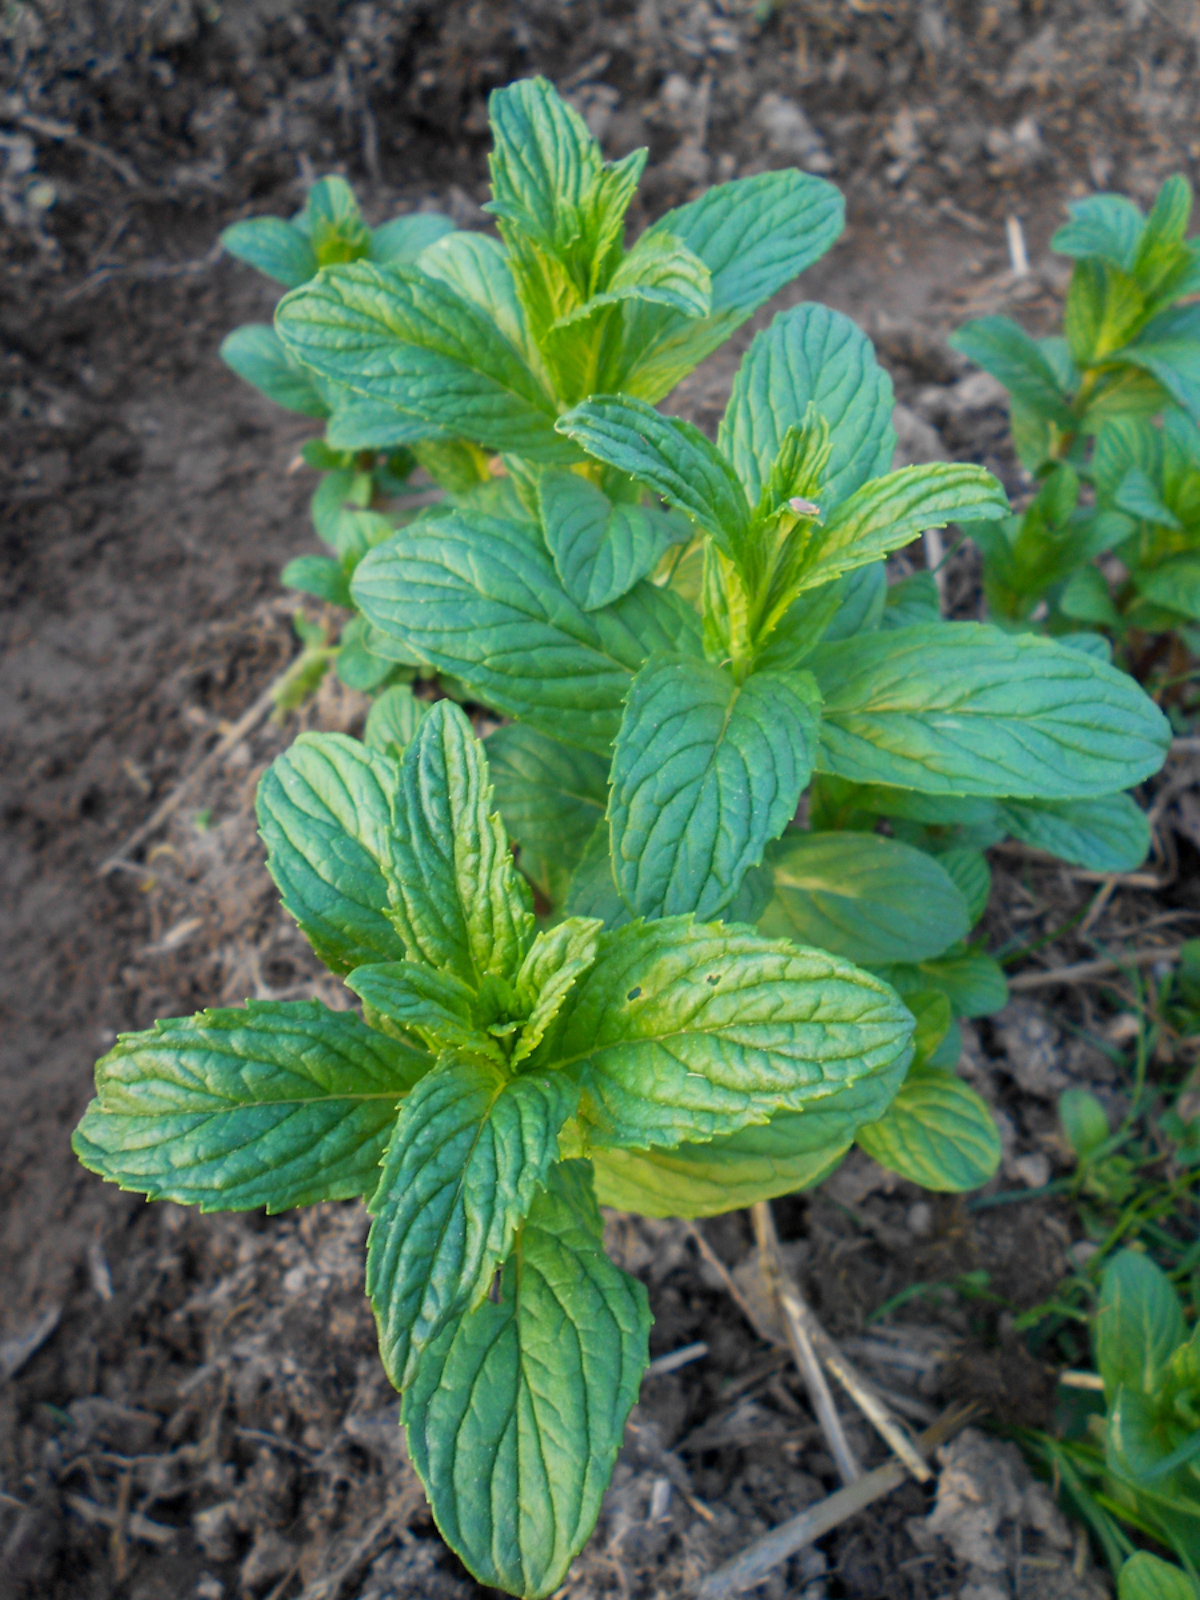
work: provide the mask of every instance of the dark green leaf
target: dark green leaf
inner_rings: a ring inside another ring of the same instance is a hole
[[[1148,372],[1162,384],[1174,400],[1196,421],[1200,421],[1200,305],[1191,304],[1169,310],[1151,319],[1135,340],[1118,351],[1115,358],[1134,365]]]
[[[1051,239],[1051,249],[1078,260],[1093,256],[1106,261],[1125,272],[1132,271],[1144,225],[1144,219],[1135,204],[1124,196],[1113,194],[1091,196],[1069,203],[1070,222],[1056,232]]]
[[[538,488],[543,532],[564,590],[587,612],[609,605],[653,572],[670,546],[691,539],[693,531],[689,522],[650,506],[612,503],[601,491],[574,473],[552,469],[541,476]]]
[[[1100,1101],[1086,1089],[1075,1088],[1064,1091],[1059,1097],[1058,1104],[1059,1120],[1068,1143],[1078,1160],[1085,1161],[1107,1142],[1111,1132],[1107,1115]]]
[[[151,1031],[124,1035],[97,1067],[97,1094],[74,1136],[74,1150],[85,1166],[126,1189],[210,1211],[266,1208],[273,1211],[372,1192],[401,1099],[431,1066],[430,1058],[413,1046],[372,1032],[350,1012],[334,1012],[317,1002],[250,1002],[242,1009],[204,1011],[193,1017],[158,1021]]]
[[[934,573],[929,571],[918,571],[888,586],[881,627],[892,628],[934,624],[942,620],[941,598]]]
[[[1020,841],[1094,872],[1128,872],[1140,867],[1149,849],[1150,835],[1147,817],[1130,795],[1114,794],[1091,800],[1054,802],[1050,801],[1005,802],[1001,809],[1009,832]]]
[[[377,263],[406,264],[415,262],[426,248],[454,230],[455,225],[449,217],[433,212],[419,212],[395,218],[371,231],[369,258]]]
[[[956,623],[886,631],[820,648],[810,660],[825,700],[819,768],[862,783],[882,783],[932,792],[1047,799],[1094,798],[1133,785],[1160,768],[1170,739],[1169,727],[1161,712],[1126,674],[1050,640],[1029,634],[1007,634],[987,625]]]
[[[785,941],[769,941],[747,929],[695,924],[685,917],[631,925],[604,935],[596,963],[571,991],[563,1009],[532,1062],[588,1070],[580,1117],[592,1144],[640,1147],[710,1139],[771,1118],[776,1112],[818,1105],[855,1082],[890,1068],[908,1047],[913,1019],[886,985],[825,953],[799,950]]]
[[[767,859],[774,879],[775,896],[758,925],[764,934],[825,950],[858,963],[916,962],[938,954],[967,935],[970,923],[967,905],[955,882],[933,856],[877,834],[847,833],[791,833],[769,849]]]
[[[883,1118],[858,1130],[857,1142],[874,1161],[927,1189],[939,1192],[963,1192],[980,1186],[993,1176],[1000,1163],[1001,1147],[995,1123],[985,1102],[961,1080],[936,1068],[913,1068]]]
[[[348,578],[340,563],[332,558],[318,555],[309,555],[296,558],[287,563],[280,574],[280,582],[284,587],[313,595],[330,603],[347,608],[351,606]]]
[[[1153,1395],[1174,1349],[1184,1341],[1187,1331],[1178,1294],[1164,1272],[1141,1252],[1123,1249],[1107,1264],[1101,1282],[1100,1298],[1093,1326],[1093,1339],[1097,1364],[1110,1402],[1122,1386],[1146,1396]]]
[[[426,1075],[405,1102],[385,1157],[380,1183],[370,1203],[373,1219],[368,1242],[367,1288],[376,1316],[381,1357],[394,1386],[402,1388],[412,1381],[421,1352],[450,1319],[477,1306],[487,1293],[495,1269],[509,1256],[519,1227],[558,1156],[558,1132],[578,1101],[578,1085],[565,1073],[523,1073],[514,1077],[495,1065],[450,1061]]]
[[[894,401],[891,379],[877,364],[870,342],[848,317],[820,305],[804,304],[780,314],[754,339],[739,366],[719,434],[719,447],[736,469],[752,504],[757,504],[788,428],[801,426],[810,401],[829,426],[832,451],[821,492],[821,503],[826,514],[870,479],[889,470],[896,443],[891,419]]]
[[[602,822],[607,799],[607,761],[591,752],[571,747],[521,724],[510,724],[489,735],[485,742],[497,809],[511,838],[519,845],[519,867],[553,904],[563,899],[571,873],[580,860],[589,839]]]
[[[880,968],[880,974],[904,997],[930,990],[944,994],[949,1001],[954,1016],[971,1018],[993,1014],[1008,1003],[1008,989],[1003,970],[994,959],[978,948],[965,946],[914,965],[894,965]]]
[[[644,1288],[609,1262],[602,1249],[600,1220],[584,1163],[567,1163],[553,1172],[549,1187],[535,1199],[513,1255],[503,1270],[497,1303],[486,1301],[446,1331],[427,1351],[403,1406],[409,1446],[442,1535],[480,1581],[535,1600],[554,1593],[594,1526],[648,1358],[649,1309]]]
[[[421,722],[430,709],[430,701],[418,699],[407,684],[397,684],[386,690],[373,704],[367,718],[363,737],[366,745],[398,762],[404,750],[415,736]]]
[[[523,525],[479,515],[448,513],[430,522],[414,522],[367,556],[355,573],[351,594],[374,626],[404,648],[461,680],[481,699],[506,714],[522,718],[549,735],[604,753],[615,736],[631,678],[653,652],[699,651],[699,620],[675,595],[642,583],[610,607],[595,613],[583,612],[565,593],[548,554]]]
[[[281,218],[266,216],[235,223],[221,233],[221,243],[228,253],[248,263],[264,274],[290,289],[307,282],[317,274],[319,265],[311,243],[300,230]]]
[[[1008,317],[991,316],[967,323],[951,337],[951,345],[1000,380],[1022,406],[1065,427],[1072,425],[1067,401],[1054,370],[1036,342]]]
[[[708,919],[731,903],[748,868],[761,861],[763,849],[790,821],[812,772],[820,704],[808,674],[754,673],[739,685],[726,667],[653,657],[633,681],[615,750],[608,808],[616,886],[636,916],[657,917],[689,912]]]
[[[294,917],[328,966],[343,973],[365,963],[404,959],[406,949],[388,916],[388,878],[392,871],[392,802],[400,776],[395,764],[344,735],[304,733],[266,771],[258,788],[258,822],[268,853],[267,865],[287,911]]]
[[[1192,1580],[1181,1568],[1145,1551],[1139,1551],[1128,1559],[1121,1568],[1118,1580],[1118,1600],[1200,1600],[1200,1591]]]
[[[329,416],[330,406],[313,376],[292,359],[273,328],[264,324],[250,324],[236,329],[225,338],[220,347],[220,357],[233,371],[276,403],[289,410],[319,418]]]

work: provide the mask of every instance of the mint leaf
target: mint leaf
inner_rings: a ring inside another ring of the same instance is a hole
[[[433,212],[418,212],[397,217],[371,231],[368,256],[371,261],[387,264],[409,264],[414,262],[431,246],[445,236],[454,232],[455,225],[449,217]]]
[[[219,352],[221,358],[235,373],[285,409],[320,418],[329,416],[330,405],[316,379],[292,359],[273,328],[265,324],[249,324],[236,329],[223,340]]]
[[[630,922],[632,915],[627,904],[618,892],[613,872],[609,841],[609,825],[603,817],[585,845],[583,853],[570,877],[563,907],[569,915],[599,919],[609,930],[624,926]]]
[[[813,1187],[840,1163],[860,1126],[883,1114],[903,1075],[906,1060],[900,1056],[893,1068],[857,1082],[800,1112],[778,1112],[769,1121],[705,1143],[683,1143],[672,1149],[631,1150],[611,1148],[592,1152],[597,1194],[602,1204],[657,1217],[718,1215],[772,1197]]]
[[[810,401],[829,426],[832,451],[821,489],[821,503],[826,514],[866,482],[889,469],[896,444],[892,420],[894,398],[891,378],[878,365],[870,342],[848,317],[820,305],[804,304],[779,314],[752,342],[739,367],[718,436],[719,449],[731,461],[752,503],[757,505],[789,427],[801,427]]]
[[[1054,369],[1036,342],[1008,317],[990,316],[964,324],[950,339],[952,346],[999,380],[1019,404],[1037,415],[1051,419],[1068,429],[1073,425],[1065,394]]]
[[[496,1065],[450,1061],[430,1072],[405,1101],[383,1164],[383,1171],[370,1206],[373,1217],[368,1243],[366,1288],[376,1315],[381,1357],[394,1386],[403,1389],[413,1378],[418,1357],[449,1319],[483,1300],[496,1267],[508,1256],[521,1223],[557,1158],[559,1129],[575,1108],[579,1087],[568,1074],[526,1073],[513,1077]]]
[[[364,1001],[364,1015],[369,1025],[390,1033],[389,1023],[405,1035],[415,1034],[435,1058],[448,1050],[462,1061],[485,1061],[502,1065],[504,1059],[497,1041],[481,1031],[474,1018],[475,990],[450,972],[439,972],[419,962],[404,961],[361,966],[345,977],[346,986]]]
[[[1200,306],[1190,304],[1173,308],[1154,317],[1141,331],[1136,339],[1116,352],[1113,358],[1134,365],[1151,374],[1194,421],[1200,421]]]
[[[642,235],[617,267],[598,300],[643,300],[662,305],[690,317],[707,317],[712,307],[712,281],[708,266],[680,240],[659,228]]]
[[[643,583],[605,610],[587,614],[568,597],[544,548],[534,541],[527,526],[478,514],[448,513],[430,521],[410,524],[368,555],[355,571],[351,595],[374,627],[410,652],[460,679],[478,697],[505,714],[526,720],[549,735],[604,753],[616,733],[631,677],[654,651],[700,651],[698,618],[678,597]]]
[[[969,845],[952,845],[948,848],[938,848],[933,852],[937,863],[953,880],[967,904],[969,925],[973,926],[983,915],[989,902],[991,889],[991,871],[986,857],[980,848]]]
[[[1142,1395],[1153,1395],[1176,1348],[1188,1335],[1179,1297],[1166,1274],[1141,1252],[1126,1249],[1119,1252],[1105,1267],[1092,1333],[1096,1360],[1110,1403],[1122,1386]]]
[[[693,530],[690,524],[655,507],[612,503],[603,492],[574,473],[553,469],[544,473],[537,486],[543,533],[564,589],[586,612],[608,606],[654,570],[671,545],[691,540]]]
[[[761,860],[764,846],[790,822],[811,774],[820,705],[809,675],[756,673],[738,685],[729,669],[707,663],[652,658],[634,679],[615,748],[609,811],[615,883],[636,916],[656,917],[691,912],[708,919],[732,902],[748,869]]]
[[[1136,205],[1125,196],[1105,193],[1070,202],[1067,209],[1072,220],[1052,235],[1051,248],[1058,253],[1080,260],[1093,257],[1106,261],[1126,273],[1132,272],[1144,226],[1144,220]]]
[[[729,554],[738,547],[749,524],[751,510],[741,483],[726,459],[692,423],[662,415],[646,402],[619,395],[601,395],[585,401],[559,419],[556,427],[594,457],[640,481],[694,520]]]
[[[960,1192],[979,1187],[995,1174],[1001,1157],[1000,1138],[987,1104],[961,1080],[939,1069],[913,1067],[883,1118],[858,1130],[857,1142],[873,1160],[924,1188],[938,1192]]]
[[[525,312],[519,299],[507,256],[498,241],[479,233],[458,232],[440,241],[423,255],[420,263],[422,271],[448,285],[487,315],[507,341],[544,383],[548,383],[537,347],[531,337]]]
[[[357,397],[343,389],[337,391],[335,408],[326,427],[325,442],[334,450],[389,449],[443,436],[441,430],[417,416],[401,411],[381,401]]]
[[[1171,735],[1161,712],[1126,674],[1042,637],[1008,634],[985,624],[953,623],[892,630],[822,647],[809,659],[825,700],[819,768],[862,783],[880,783],[933,792],[1043,799],[1096,798],[1139,782],[1160,767]]]
[[[310,190],[299,224],[307,234],[321,267],[353,261],[366,254],[370,241],[369,231],[362,219],[358,204],[350,185],[338,175],[329,175],[317,181]]]
[[[494,449],[515,451],[535,461],[575,460],[575,452],[553,431],[554,403],[489,317],[449,286],[413,267],[387,267],[360,261],[327,274],[282,299],[276,313],[276,331],[292,355],[323,378]]]
[[[340,563],[332,558],[318,555],[309,555],[296,558],[286,564],[279,575],[283,587],[314,595],[332,604],[348,608],[351,604],[348,577]]]
[[[406,950],[387,914],[392,857],[392,800],[400,776],[395,764],[344,735],[305,733],[263,774],[256,800],[259,828],[268,852],[267,866],[287,910],[308,937],[320,958],[336,972],[344,973],[364,963],[403,959]]]
[[[540,77],[516,82],[490,95],[488,107],[493,143],[489,161],[494,198],[485,209],[516,227],[551,255],[565,250],[580,237],[585,202],[599,165],[598,148],[580,115],[564,102],[548,82]]]
[[[290,289],[305,283],[317,275],[319,264],[310,240],[295,226],[281,218],[265,216],[236,223],[222,231],[221,244],[228,253],[244,261],[275,281]]]
[[[433,1063],[418,1048],[374,1033],[349,1012],[334,1012],[317,1002],[249,1002],[245,1009],[205,1010],[193,1017],[160,1021],[148,1032],[123,1035],[97,1066],[97,1093],[74,1136],[73,1150],[86,1167],[126,1189],[210,1211],[266,1208],[269,1212],[372,1192],[400,1102]]]
[[[1020,841],[1094,872],[1132,872],[1143,863],[1151,844],[1148,817],[1128,794],[1112,794],[1092,800],[1005,802],[1001,809],[1009,834]]]
[[[406,750],[400,768],[390,882],[392,917],[410,956],[476,987],[486,974],[508,977],[518,968],[534,936],[530,891],[515,869],[503,826],[490,809],[491,794],[484,752],[462,710],[445,698],[433,706]]]
[[[540,931],[524,961],[515,981],[517,1000],[527,1015],[511,1059],[514,1066],[532,1054],[560,1009],[571,987],[595,962],[602,925],[599,919],[569,917],[552,928]]]
[[[881,628],[936,624],[942,620],[942,607],[935,574],[928,570],[915,572],[889,586],[887,590]]]
[[[936,955],[966,936],[970,923],[967,905],[955,882],[933,857],[894,840],[870,833],[791,833],[768,849],[767,859],[774,881],[774,898],[758,923],[763,934],[828,951],[858,963],[915,962]]]
[[[962,946],[916,964],[894,964],[879,967],[879,974],[906,999],[932,991],[946,996],[954,1016],[971,1018],[989,1015],[1002,1009],[1008,1000],[1008,990],[1004,972],[997,962],[983,951],[973,946]]]
[[[600,1220],[585,1163],[570,1162],[553,1170],[548,1188],[535,1198],[518,1243],[501,1276],[498,1302],[485,1301],[442,1334],[424,1355],[403,1406],[408,1446],[443,1536],[480,1582],[536,1599],[554,1593],[594,1526],[648,1358],[649,1309],[644,1288],[613,1265],[602,1251]]]
[[[397,684],[384,691],[374,702],[367,717],[362,741],[369,747],[398,762],[430,709],[430,702],[416,697],[408,684]]]
[[[622,359],[613,388],[655,402],[671,389],[779,289],[791,281],[833,244],[844,225],[844,203],[838,190],[822,180],[792,169],[754,175],[713,188],[699,199],[665,214],[651,231],[676,237],[706,265],[711,273],[712,311],[705,319],[691,319],[662,307],[644,306],[627,316],[622,344]]]
[[[812,543],[813,554],[799,581],[803,589],[823,584],[852,569],[870,565],[892,551],[904,547],[928,528],[939,528],[958,518],[980,521],[1006,516],[1009,509],[1005,490],[987,469],[964,463],[932,463],[907,467],[866,484],[839,504],[818,529]]]
[[[603,820],[607,797],[608,762],[591,752],[574,748],[526,726],[512,723],[490,734],[485,741],[496,806],[510,838],[519,845],[518,866],[551,903],[559,901],[591,835]]]
[[[591,1144],[642,1147],[705,1140],[769,1120],[776,1112],[815,1106],[858,1080],[887,1070],[907,1048],[913,1019],[886,984],[832,957],[763,938],[747,929],[694,924],[686,917],[632,925],[604,935],[595,964],[575,985],[532,1063],[587,1072],[580,1119]]]
[[[1198,1591],[1195,1584],[1181,1568],[1145,1551],[1139,1551],[1123,1563],[1118,1580],[1118,1600],[1197,1600]]]

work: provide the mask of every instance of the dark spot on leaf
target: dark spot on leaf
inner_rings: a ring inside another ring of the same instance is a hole
[[[707,983],[714,986],[718,984],[719,980],[719,975],[714,973],[709,973],[706,978]]]
[[[631,1001],[635,1000],[641,996],[642,990],[640,986],[636,986],[627,993],[627,1000]]]
[[[488,1291],[488,1299],[494,1304],[499,1304],[501,1296],[501,1285],[502,1277],[501,1270],[497,1269],[494,1274],[491,1284]]]

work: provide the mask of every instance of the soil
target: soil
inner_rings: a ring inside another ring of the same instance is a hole
[[[215,350],[230,326],[269,315],[270,289],[211,248],[219,228],[242,214],[293,209],[314,173],[346,171],[373,217],[433,204],[482,226],[488,89],[538,69],[565,88],[613,154],[649,142],[648,216],[725,177],[799,161],[847,190],[851,222],[838,247],[790,295],[835,303],[868,327],[896,378],[905,454],[981,459],[1023,493],[994,391],[966,375],[944,334],[968,315],[1005,308],[1038,329],[1056,319],[1064,278],[1045,245],[1069,195],[1111,184],[1145,201],[1166,172],[1195,167],[1200,29],[1186,0],[1098,8],[1081,0],[764,3],[426,0],[249,0],[224,8],[183,0],[12,0],[0,21],[0,332],[5,388],[3,606],[0,1128],[0,1595],[6,1600],[465,1598],[482,1593],[439,1542],[403,1448],[362,1291],[363,1210],[347,1204],[274,1218],[202,1216],[118,1194],[76,1166],[68,1137],[90,1093],[91,1064],[119,1032],[210,1004],[334,991],[270,892],[251,815],[257,774],[303,725],[359,730],[367,702],[331,683],[287,726],[261,725],[212,765],[170,820],[112,872],[99,869],[254,700],[297,650],[278,568],[313,543],[306,507],[312,476],[291,466],[311,423],[277,411],[221,367]],[[646,1381],[597,1533],[562,1592],[572,1598],[677,1596],[758,1534],[837,1486],[798,1380],[765,1332],[747,1323],[680,1225],[611,1218],[612,1250],[651,1287],[655,1357],[702,1340],[705,1357]],[[816,1194],[776,1205],[780,1233],[820,1315],[918,1420],[949,1399],[975,1399],[999,1425],[1046,1420],[1054,1376],[1012,1326],[1062,1278],[1078,1219],[1053,1198],[981,1210],[921,1193],[855,1158]],[[780,1571],[757,1593],[861,1600],[1102,1593],[1090,1560],[1008,1447],[973,1431],[948,1449],[937,1494],[911,1484]],[[1065,1167],[1053,1099],[1074,1082],[1121,1104],[1121,1073],[1089,1040],[1111,1026],[1112,1004],[1079,990],[1050,1007],[1024,999],[967,1035],[963,1069],[999,1110],[1006,1147],[999,1187],[1036,1189]],[[1155,887],[1119,885],[1089,926],[1037,959],[1072,960],[1101,940],[1186,937],[1197,912],[1200,764],[1178,757],[1156,787]],[[989,925],[993,947],[1060,927],[1098,891],[1076,873],[999,855]],[[678,391],[672,405],[711,428],[749,329]],[[754,1279],[749,1225],[737,1214],[706,1225],[707,1238],[741,1283]],[[953,558],[949,598],[962,615],[976,605],[976,573],[966,553]],[[1012,272],[1006,218],[1021,221],[1033,271]],[[964,1504],[993,1510],[984,1544],[965,1537]],[[868,1463],[883,1451],[848,1419],[852,1442]]]

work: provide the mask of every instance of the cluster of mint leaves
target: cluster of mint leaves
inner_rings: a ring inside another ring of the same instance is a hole
[[[1200,367],[1200,305],[1185,303],[1200,290],[1200,245],[1186,238],[1192,202],[1188,181],[1179,175],[1166,179],[1148,216],[1120,194],[1095,195],[1070,204],[1070,220],[1052,239],[1052,248],[1073,260],[1062,335],[1035,340],[1008,317],[989,317],[966,324],[952,340],[960,350],[999,379],[1010,392],[1012,437],[1019,458],[1038,486],[1024,513],[970,529],[984,556],[985,594],[993,616],[1010,625],[1029,625],[1035,618],[1054,632],[1098,628],[1122,644],[1133,634],[1179,633],[1193,650],[1200,639]]]
[[[351,453],[326,479],[329,526],[375,518],[366,538],[335,550],[328,597],[352,603],[362,653],[386,667],[363,739],[306,734],[263,777],[259,821],[283,904],[362,1005],[361,1015],[300,1002],[205,1013],[122,1038],[97,1069],[97,1097],[75,1138],[82,1161],[127,1188],[208,1208],[284,1207],[362,1194],[373,1214],[367,1278],[388,1373],[401,1390],[411,1450],[444,1536],[481,1580],[526,1596],[552,1593],[592,1527],[646,1356],[645,1296],[603,1256],[597,1201],[653,1215],[709,1215],[813,1184],[857,1142],[884,1164],[933,1189],[968,1190],[995,1172],[1000,1144],[987,1107],[958,1077],[956,1021],[1004,1004],[1003,972],[968,936],[989,895],[986,849],[1008,834],[1088,866],[1119,871],[1145,855],[1146,819],[1125,792],[1160,766],[1170,733],[1156,706],[1093,645],[943,620],[930,574],[887,585],[885,558],[928,527],[1005,516],[1004,491],[982,468],[942,463],[893,472],[892,387],[850,319],[811,303],[780,314],[748,347],[715,443],[654,403],[836,239],[841,197],[822,179],[788,170],[731,182],[670,213],[625,249],[625,223],[645,153],[607,164],[580,118],[540,79],[493,94],[493,206],[500,237],[445,230],[424,244],[393,223],[372,235],[332,179],[295,225],[267,218],[226,236],[245,255],[296,275],[272,328],[253,333],[259,369],[226,345],[226,357],[261,386],[308,383],[328,424],[321,450]],[[440,502],[413,515],[386,510],[398,452],[464,468]],[[480,744],[456,699],[510,718]],[[435,674],[447,696],[431,707],[408,684]]]

